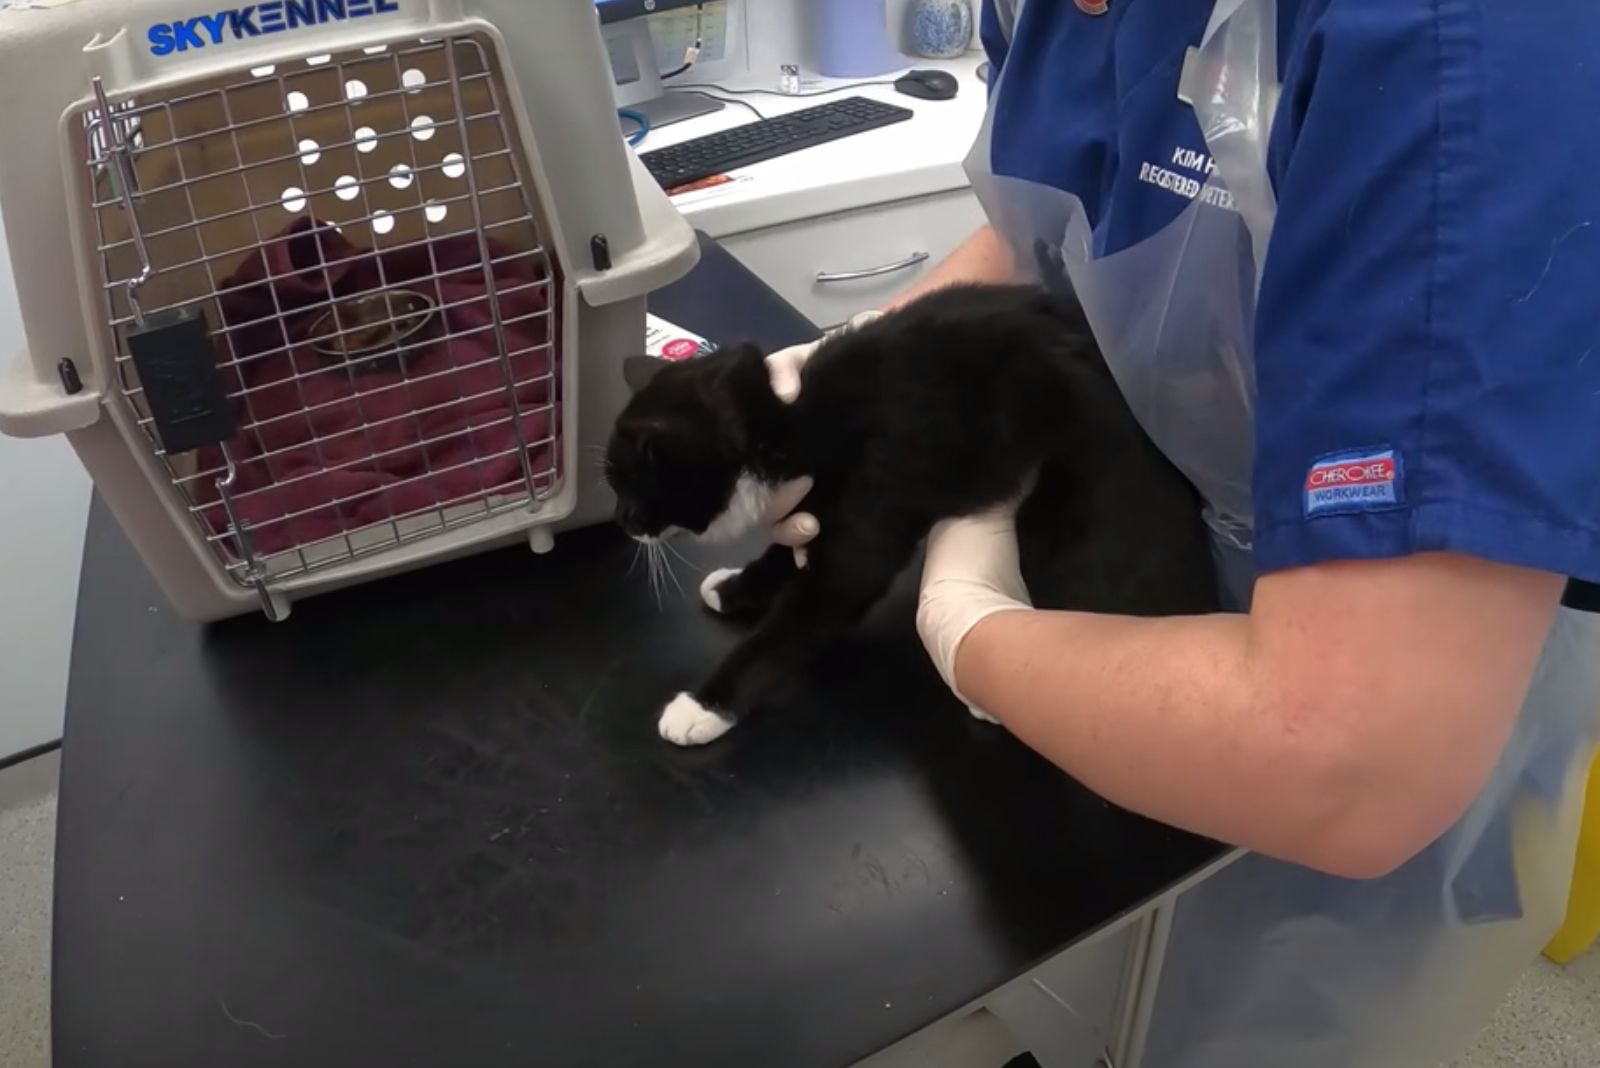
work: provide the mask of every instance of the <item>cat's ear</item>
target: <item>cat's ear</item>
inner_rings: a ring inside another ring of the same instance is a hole
[[[722,347],[706,359],[715,361],[718,369],[717,382],[726,389],[730,384],[746,383],[753,377],[757,377],[765,384],[769,378],[763,350],[753,343],[743,342]]]
[[[668,365],[668,361],[654,357],[639,355],[624,358],[622,367],[624,380],[632,393],[640,392]]]

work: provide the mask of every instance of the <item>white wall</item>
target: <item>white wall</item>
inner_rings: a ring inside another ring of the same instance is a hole
[[[742,4],[730,3],[726,13],[729,37],[727,57],[721,60],[703,61],[696,67],[695,82],[726,80],[735,84],[752,79],[769,87],[776,85],[780,64],[798,63],[805,69],[814,69],[816,58],[812,44],[813,34],[809,18],[809,0],[743,0]],[[903,48],[905,14],[911,0],[884,0],[888,39],[892,47]],[[916,60],[907,56],[906,66],[916,66]],[[973,48],[981,47],[974,32]],[[973,11],[979,10],[977,0],[973,0]]]
[[[89,494],[89,480],[63,438],[20,440],[0,436],[0,758],[61,736],[68,663]],[[24,343],[12,276],[0,228],[0,362],[10,362]]]

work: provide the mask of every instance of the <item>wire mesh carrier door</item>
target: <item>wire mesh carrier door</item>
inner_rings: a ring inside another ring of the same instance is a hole
[[[99,261],[119,392],[189,516],[228,574],[272,603],[271,584],[377,553],[506,511],[536,507],[562,480],[562,288],[489,51],[481,37],[466,35],[319,55],[191,85],[164,97],[110,105],[99,81],[84,130]]]

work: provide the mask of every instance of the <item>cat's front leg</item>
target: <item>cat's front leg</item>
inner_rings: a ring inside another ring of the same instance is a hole
[[[778,700],[802,683],[812,655],[827,641],[858,622],[888,589],[915,549],[917,530],[895,530],[896,523],[850,524],[855,529],[835,527],[827,540],[814,544],[806,570],[793,569],[791,550],[774,546],[789,563],[792,574],[761,624],[729,654],[709,680],[691,693],[680,693],[665,707],[657,724],[661,736],[676,745],[704,745],[722,736],[749,712]],[[752,568],[767,561],[774,553],[771,549]]]
[[[790,583],[757,628],[728,655],[706,683],[674,697],[663,710],[657,725],[663,739],[683,747],[707,744],[731,730],[744,715],[792,690],[801,680],[812,650],[827,636],[849,621],[815,574],[801,573]]]
[[[791,548],[773,544],[760,556],[742,569],[719,569],[706,576],[699,589],[702,600],[709,609],[718,614],[732,618],[752,619],[761,617],[771,608],[777,597],[798,572]]]

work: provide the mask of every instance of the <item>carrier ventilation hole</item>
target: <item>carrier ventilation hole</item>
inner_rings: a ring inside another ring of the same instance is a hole
[[[281,195],[281,202],[286,211],[292,214],[301,213],[307,206],[307,199],[302,189],[294,186],[289,186],[284,189]]]
[[[334,185],[335,195],[340,199],[346,201],[354,200],[360,195],[359,182],[353,175],[342,175],[336,179]]]
[[[430,141],[435,134],[434,120],[428,115],[420,115],[411,121],[410,125],[413,137],[420,142]]]

